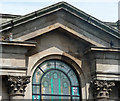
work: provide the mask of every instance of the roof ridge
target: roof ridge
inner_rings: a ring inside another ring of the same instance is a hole
[[[20,24],[22,22],[24,22],[32,19],[37,17],[41,17],[41,16],[46,14],[46,13],[61,9],[63,9],[71,12],[76,14],[77,15],[82,19],[95,26],[109,33],[110,33],[115,36],[119,38],[120,38],[120,35],[119,30],[112,28],[114,27],[109,26],[100,20],[88,14],[83,11],[81,11],[81,10],[66,2],[62,1],[60,2],[59,2],[55,4],[49,6],[33,12],[25,15],[21,17],[15,18],[14,20],[10,21],[7,22],[1,25],[1,26],[3,29],[2,31],[4,31],[4,28],[6,31],[5,27],[6,28],[11,26],[11,23],[15,25]]]

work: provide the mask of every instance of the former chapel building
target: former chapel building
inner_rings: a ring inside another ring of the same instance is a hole
[[[3,15],[2,21],[5,21],[1,24],[0,35],[0,65],[0,80],[1,78],[0,87],[0,99],[7,99],[11,101],[18,99],[31,99],[34,101],[44,101],[48,100],[53,101],[101,101],[118,101],[120,98],[120,32],[119,28],[120,19],[115,23],[103,22],[93,17],[65,2],[60,2],[50,6],[31,13],[23,16],[13,15]]]

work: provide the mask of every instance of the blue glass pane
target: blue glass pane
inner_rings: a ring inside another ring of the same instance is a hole
[[[71,97],[69,96],[41,96],[42,101],[71,101]]]
[[[65,98],[65,96],[64,97],[60,96],[42,96],[44,100],[45,99],[59,99],[59,100],[67,98],[65,99],[71,98],[70,96],[72,92],[72,95],[75,96],[73,95],[78,96],[79,96],[79,87],[78,87],[79,85],[75,72],[66,64],[58,60],[49,60],[51,61],[47,61],[38,66],[34,73],[32,81],[32,84],[38,84],[32,86],[32,90],[33,94],[51,94],[62,95],[67,95]],[[40,99],[40,95],[33,95],[32,98],[35,99]],[[78,100],[79,98],[80,97],[72,97],[73,100],[76,99]],[[42,73],[41,69],[46,73],[43,77],[43,71]],[[40,90],[40,85],[41,87],[41,93]],[[41,78],[41,82],[40,84],[40,80]],[[47,71],[50,70],[49,72]]]
[[[43,77],[41,86],[42,94],[55,94],[66,95],[70,95],[70,82],[66,76],[65,74],[60,71],[56,70],[52,70],[50,71],[43,76],[45,77]]]
[[[58,76],[58,75],[55,71],[53,75],[54,79],[56,78],[57,80]]]
[[[35,84],[40,84],[40,79],[43,73],[38,67],[35,71],[34,75],[33,76],[32,83]]]
[[[68,74],[69,77],[71,81],[73,87],[74,86],[78,86],[79,85],[78,82],[77,78],[74,72],[71,70]]]
[[[45,72],[48,70],[56,68],[55,67],[55,61],[53,60],[49,61],[44,62],[42,65],[38,66]]]
[[[79,95],[79,87],[72,87],[72,95]]]
[[[32,88],[33,94],[40,94],[40,86],[34,86],[33,84]]]
[[[60,61],[56,61],[56,68],[63,71],[63,72],[67,73],[70,69],[70,67],[66,64]]]
[[[32,101],[40,101],[40,95],[32,95]]]

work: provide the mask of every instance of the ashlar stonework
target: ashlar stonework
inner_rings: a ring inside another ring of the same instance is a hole
[[[0,98],[10,100],[22,99],[45,100],[61,100],[68,99],[71,101],[77,100],[80,101],[115,101],[120,99],[120,33],[118,29],[114,29],[111,23],[111,26],[107,25],[109,23],[105,23],[93,17],[65,2],[60,2],[45,8],[12,20],[2,24],[1,25],[0,36],[1,34],[0,49],[0,63],[0,78],[2,82],[0,84],[0,94],[1,92]]]

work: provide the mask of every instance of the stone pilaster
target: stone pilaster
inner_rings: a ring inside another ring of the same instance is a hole
[[[113,87],[115,86],[115,82],[111,81],[101,80],[103,81],[99,80],[95,80],[91,83],[93,84],[93,89],[94,97],[97,99],[101,98],[99,99],[105,99],[110,97],[110,92],[111,92]]]
[[[24,97],[25,89],[27,85],[30,81],[30,76],[8,76],[9,92],[11,100],[12,99],[22,99]]]

